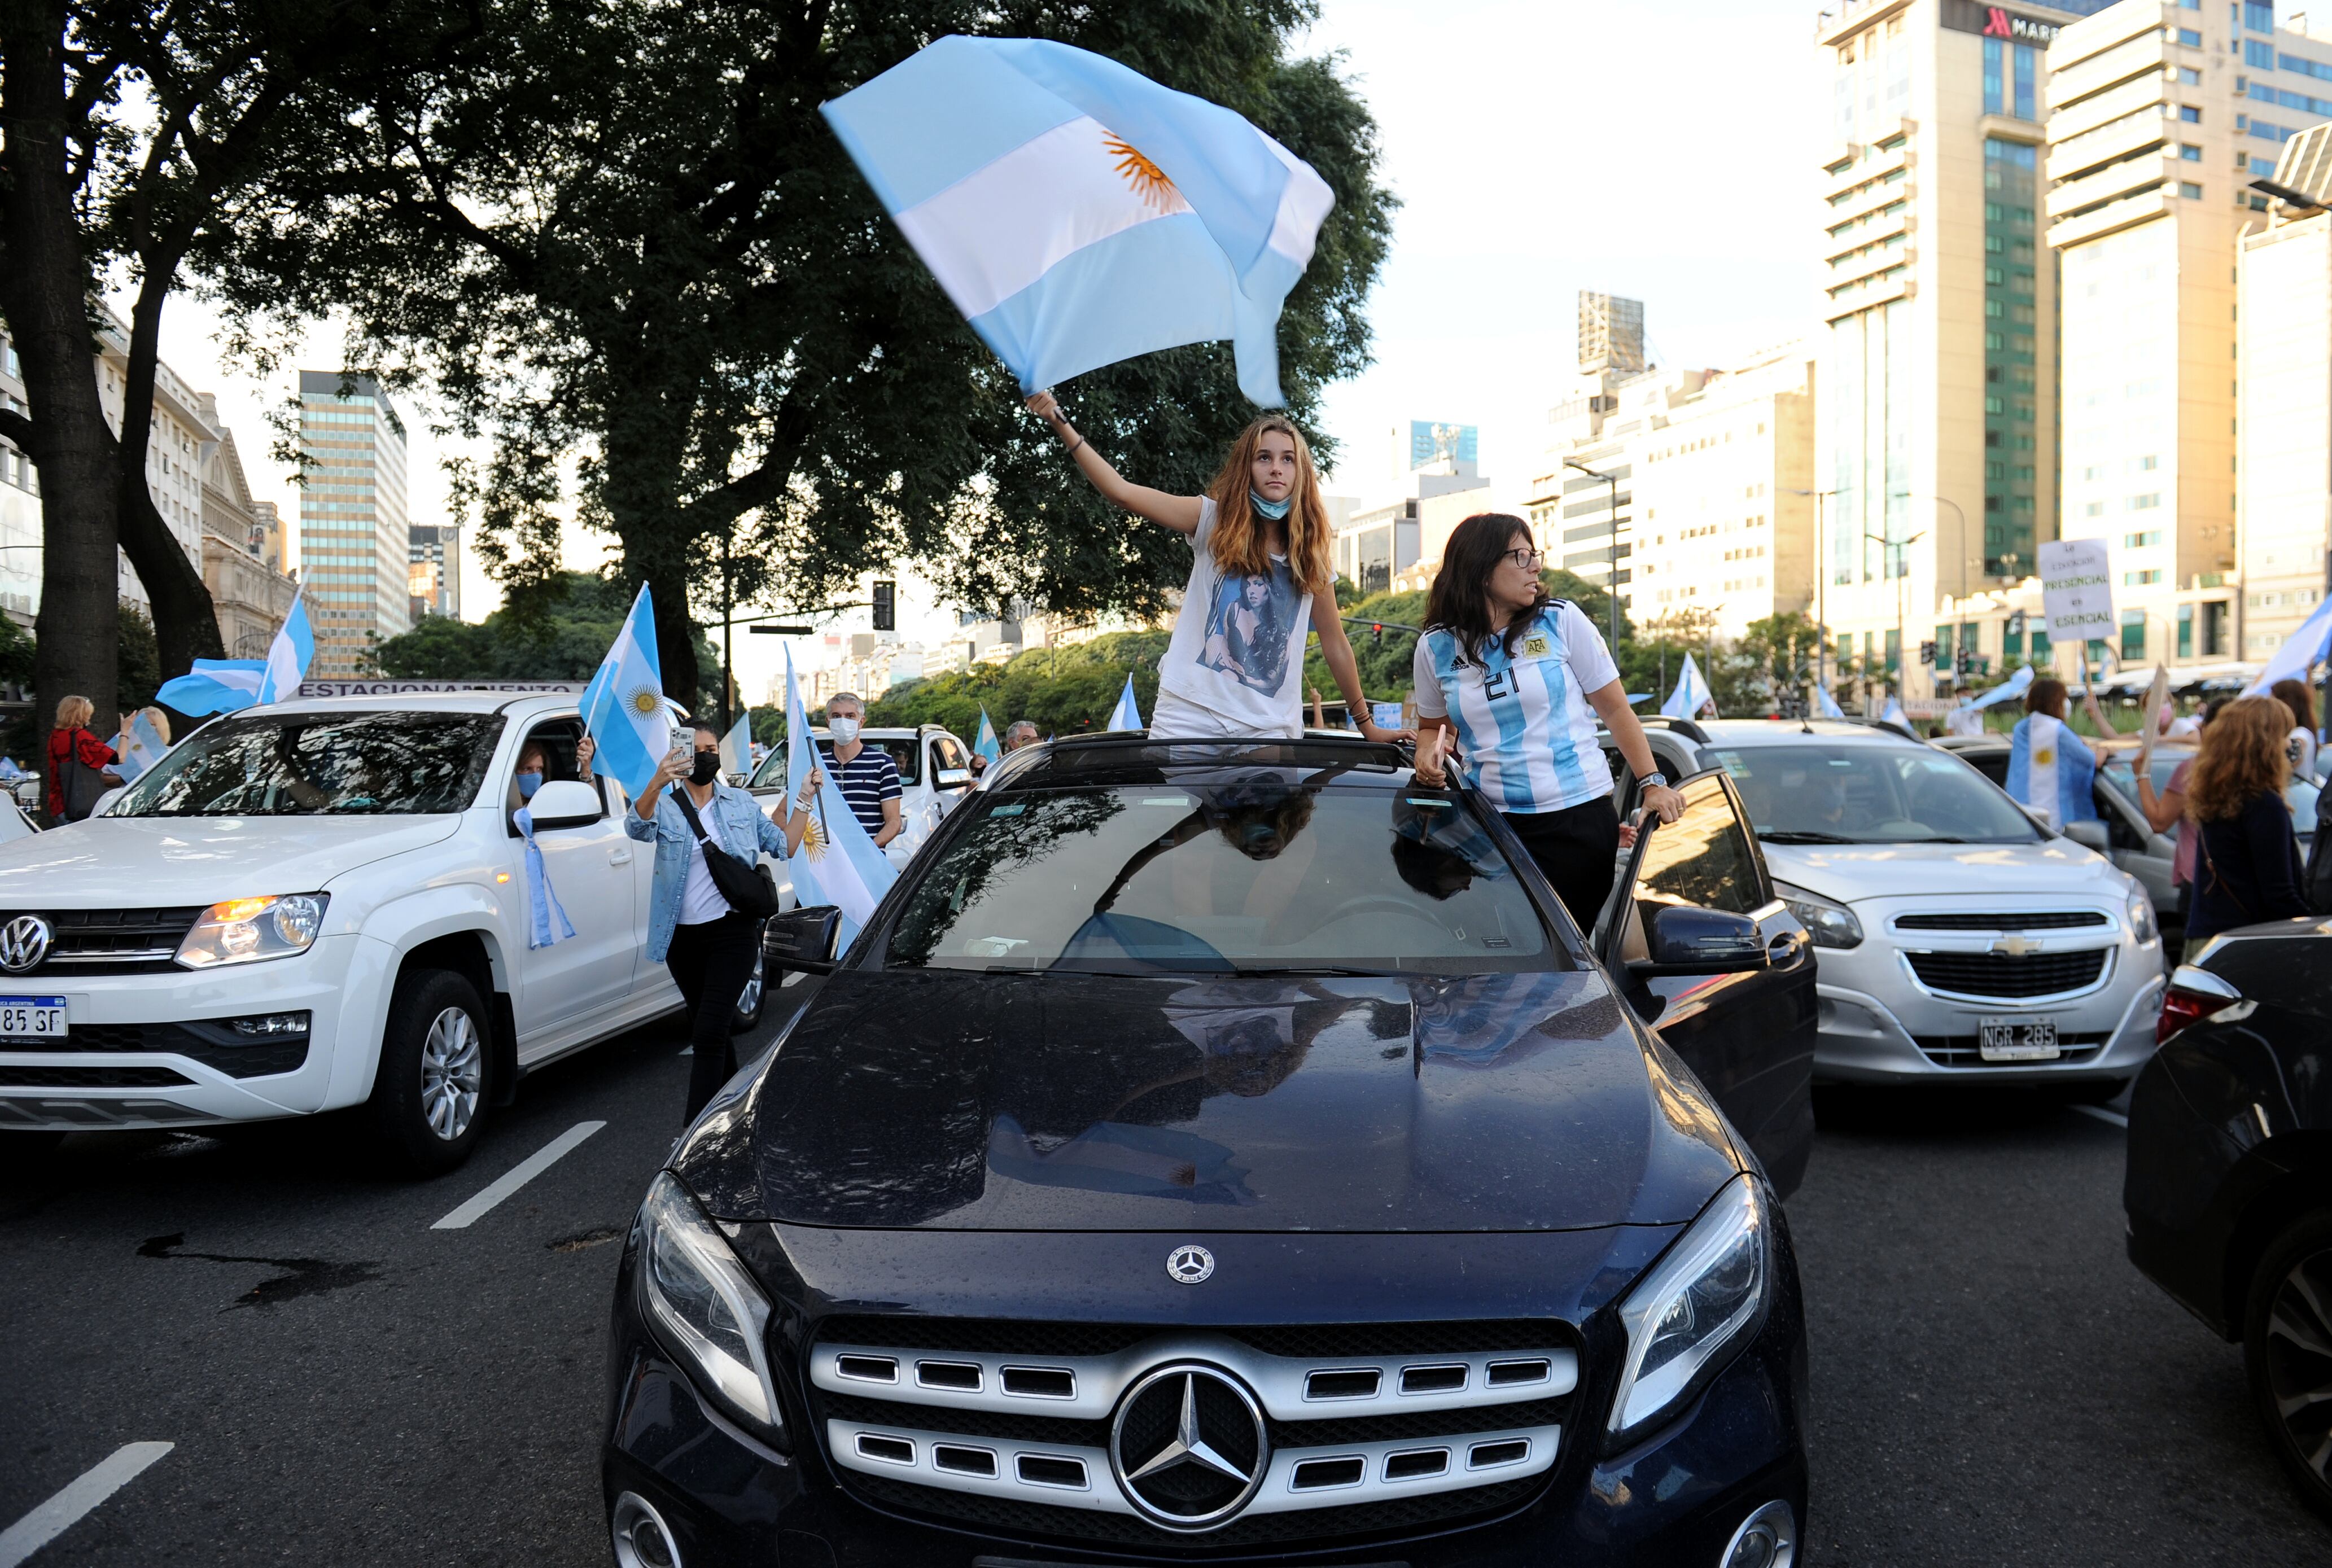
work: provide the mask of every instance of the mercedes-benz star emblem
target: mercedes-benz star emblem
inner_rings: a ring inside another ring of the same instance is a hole
[[[52,931],[47,922],[37,915],[24,914],[14,917],[0,929],[0,968],[14,973],[24,973],[36,968],[46,957],[52,940]]]
[[[1159,1368],[1140,1380],[1123,1399],[1113,1421],[1109,1454],[1113,1471],[1128,1498],[1145,1517],[1168,1529],[1192,1533],[1212,1528],[1228,1520],[1252,1499],[1268,1469],[1269,1448],[1261,1410],[1246,1388],[1228,1374],[1202,1363],[1182,1362]]]
[[[1170,1276],[1179,1283],[1194,1286],[1202,1283],[1210,1277],[1215,1269],[1215,1258],[1208,1248],[1196,1245],[1186,1245],[1175,1248],[1170,1255],[1165,1267]]]

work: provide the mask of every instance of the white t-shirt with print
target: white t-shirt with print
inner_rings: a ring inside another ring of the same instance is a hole
[[[1209,548],[1218,513],[1215,502],[1205,496],[1193,541],[1194,565],[1160,674],[1161,710],[1171,714],[1170,696],[1220,722],[1206,731],[1285,736],[1301,732],[1303,664],[1313,596],[1299,589],[1285,556],[1272,556],[1270,576],[1224,577]],[[1172,734],[1161,722],[1152,722],[1152,733]]]

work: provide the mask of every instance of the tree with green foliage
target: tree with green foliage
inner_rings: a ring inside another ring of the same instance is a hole
[[[941,724],[968,741],[976,736],[980,709],[985,706],[1000,733],[1014,720],[1027,719],[1043,733],[1063,735],[1104,731],[1129,674],[1133,676],[1137,704],[1145,716],[1155,710],[1158,670],[1171,636],[1161,630],[1114,633],[1067,646],[1028,650],[1000,664],[983,664],[894,686],[868,707],[870,725]]]
[[[319,134],[244,213],[253,242],[215,275],[225,301],[263,338],[272,323],[339,311],[389,381],[428,379],[464,435],[492,435],[492,454],[458,484],[492,570],[511,588],[548,577],[557,561],[564,463],[576,456],[576,516],[619,542],[624,582],[651,587],[668,690],[695,692],[700,662],[686,627],[726,599],[811,609],[849,598],[861,572],[916,559],[954,603],[992,607],[1019,599],[1075,615],[1160,609],[1189,573],[1188,543],[1162,530],[1129,528],[1064,462],[1014,385],[915,258],[818,115],[817,108],[946,33],[1047,37],[1088,49],[1243,113],[1322,174],[1336,204],[1281,323],[1281,378],[1292,413],[1327,456],[1316,419],[1322,387],[1367,363],[1366,295],[1387,248],[1392,197],[1377,183],[1374,123],[1334,61],[1290,53],[1317,12],[1314,0],[1184,0],[1173,5],[1058,6],[1037,0],[709,0],[681,14],[649,0],[477,0],[489,67],[393,83]],[[1251,411],[1238,393],[1228,344],[1160,352],[1088,374],[1061,390],[1083,432],[1125,471],[1185,494],[1203,488]]]
[[[620,580],[591,574],[564,571],[517,592],[481,624],[436,616],[425,617],[411,631],[379,643],[376,656],[382,675],[398,679],[588,681],[620,632],[633,598]],[[694,636],[696,655],[708,668],[719,667],[709,640],[700,630]]]

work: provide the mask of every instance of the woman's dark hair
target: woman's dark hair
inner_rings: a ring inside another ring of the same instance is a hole
[[[2226,697],[2219,697],[2207,700],[2201,712],[2199,722],[2200,727],[2207,727],[2233,699]]]
[[[718,740],[722,733],[713,718],[693,715],[682,721],[679,729],[693,731],[699,731],[712,735]]]
[[[2270,689],[2270,696],[2283,703],[2294,715],[2295,727],[2305,729],[2313,733],[2317,728],[2309,687],[2299,679],[2287,678],[2274,683]]]
[[[1426,629],[1446,629],[1455,636],[1467,659],[1477,659],[1484,644],[1494,636],[1502,636],[1510,656],[1524,627],[1551,601],[1543,585],[1538,589],[1534,602],[1501,628],[1491,626],[1487,598],[1490,578],[1505,555],[1528,536],[1528,526],[1520,517],[1503,513],[1484,513],[1467,517],[1454,529],[1444,549],[1441,565],[1429,591],[1425,617]]]
[[[2053,717],[2061,717],[2067,706],[2069,690],[2063,681],[2052,676],[2044,676],[2035,680],[2023,696],[2023,705],[2027,713],[2042,712]]]

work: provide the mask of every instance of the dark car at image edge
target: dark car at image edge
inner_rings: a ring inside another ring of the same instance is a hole
[[[1337,1568],[1554,1563],[1789,1568],[1803,1528],[1805,1350],[1795,1265],[1778,1200],[1804,1167],[1814,1016],[1811,943],[1777,900],[1723,775],[1685,780],[1685,819],[1641,837],[1594,932],[1578,932],[1503,821],[1466,790],[1420,788],[1400,751],[1349,741],[1156,744],[1138,737],[1064,742],[1018,752],[950,816],[837,962],[827,913],[799,911],[771,923],[769,962],[816,977],[771,994],[793,1004],[769,1056],[717,1095],[656,1180],[626,1240],[616,1293],[603,1484],[618,1563],[956,1564],[1011,1568],[1191,1562],[1299,1562]]]

